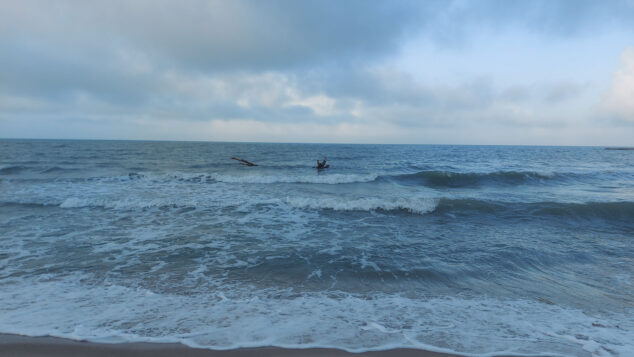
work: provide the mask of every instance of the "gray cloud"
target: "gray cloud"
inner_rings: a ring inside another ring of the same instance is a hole
[[[102,2],[25,0],[0,4],[0,119],[15,115],[26,118],[30,115],[71,116],[80,122],[82,118],[126,118],[138,116],[200,123],[211,120],[251,120],[270,123],[391,123],[405,128],[437,126],[448,127],[462,123],[508,123],[519,126],[545,122],[535,112],[543,106],[564,105],[584,92],[584,86],[571,82],[514,85],[503,89],[487,77],[474,73],[459,82],[439,84],[379,65],[399,52],[401,44],[414,37],[421,37],[438,47],[466,45],[477,31],[504,31],[510,28],[518,28],[540,36],[574,37],[618,26],[631,33],[634,13],[631,1],[613,1],[608,5],[593,1],[375,1],[245,1],[192,0],[184,4],[167,1],[106,1]]]
[[[94,41],[100,46],[115,46],[135,48],[145,53],[157,64],[211,71],[234,69],[282,69],[325,61],[340,61],[372,58],[393,51],[402,35],[419,27],[422,9],[415,2],[405,1],[368,3],[362,0],[305,2],[285,0],[269,1],[212,1],[192,0],[185,5],[168,1],[127,1],[91,2],[69,1],[64,2],[26,1],[19,4],[4,4],[4,35],[23,36],[34,36],[71,45],[85,45]]]
[[[28,42],[33,46],[44,45],[59,46],[66,50],[93,54],[96,58],[119,48],[128,48],[141,53],[156,66],[207,71],[244,70],[287,70],[305,66],[367,62],[391,54],[406,37],[421,32],[440,46],[456,42],[465,42],[474,29],[485,28],[502,30],[510,26],[522,26],[533,31],[572,35],[634,22],[634,6],[631,1],[611,1],[609,6],[601,2],[580,0],[540,1],[503,1],[497,0],[473,2],[455,1],[381,1],[369,3],[361,0],[335,1],[295,1],[291,0],[249,1],[191,0],[185,5],[168,1],[126,1],[118,0],[103,2],[24,0],[0,5],[0,38]]]
[[[46,100],[69,103],[74,101],[77,96],[86,95],[92,96],[104,101],[124,106],[137,105],[147,100],[148,93],[155,87],[156,80],[151,73],[131,73],[127,67],[123,67],[109,56],[100,58],[94,58],[87,54],[52,46],[30,46],[14,42],[4,41],[0,61],[1,74],[0,91],[10,93],[14,95],[22,95],[42,98]]]
[[[190,72],[191,76],[206,75],[224,77],[231,72],[237,72],[236,77],[243,78],[242,72],[259,73],[272,70],[289,73],[314,66],[371,62],[393,52],[404,33],[417,29],[420,12],[415,2],[376,3],[369,7],[366,2],[354,0],[342,3],[333,1],[309,2],[283,1],[191,1],[186,6],[168,1],[122,1],[100,2],[64,1],[54,2],[25,0],[23,3],[0,3],[0,92],[10,96],[22,96],[72,105],[82,95],[129,109],[146,104],[172,102],[173,91],[165,77],[172,72]],[[227,115],[226,105],[206,105],[207,109]],[[229,116],[242,115],[244,111],[238,110]]]

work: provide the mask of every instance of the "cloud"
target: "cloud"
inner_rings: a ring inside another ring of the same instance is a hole
[[[382,1],[369,3],[361,0],[336,1],[250,0],[190,0],[185,5],[166,0],[110,1],[105,2],[25,0],[0,4],[0,32],[2,39],[11,38],[19,42],[29,42],[31,46],[46,45],[58,46],[70,55],[79,52],[97,61],[107,59],[118,51],[133,51],[137,58],[156,66],[203,71],[248,70],[285,70],[306,66],[367,62],[393,54],[404,39],[420,33],[440,46],[456,41],[463,42],[476,30],[489,28],[497,32],[517,25],[542,34],[558,33],[576,35],[634,22],[634,4],[630,1],[611,1],[610,6],[594,1],[575,0],[518,2],[496,0],[475,2],[463,1]]]
[[[40,134],[58,136],[70,133],[75,137],[105,135],[109,138],[124,137],[154,138],[237,140],[264,140],[375,141],[421,140],[416,133],[433,132],[451,138],[468,138],[468,133],[457,135],[458,131],[478,133],[482,139],[487,132],[542,128],[564,128],[574,120],[581,97],[589,95],[585,78],[551,79],[544,75],[529,83],[525,81],[498,83],[489,72],[497,70],[490,62],[475,63],[471,70],[446,81],[433,77],[436,67],[434,53],[453,45],[458,65],[474,60],[465,56],[474,34],[519,30],[546,41],[578,37],[619,27],[619,31],[631,33],[632,2],[614,0],[609,6],[591,1],[424,1],[296,1],[292,0],[250,1],[191,0],[184,4],[164,0],[112,1],[105,2],[24,0],[19,2],[0,2],[0,131],[19,136],[30,136],[29,126],[37,126]],[[623,65],[604,101],[606,108],[620,116],[631,118],[631,68]],[[429,54],[414,65],[427,69],[428,75],[416,75],[398,67],[398,57],[409,40],[421,37],[431,44]],[[522,69],[522,63],[508,63],[509,73]],[[420,138],[439,140],[443,138],[428,135]]]
[[[611,85],[604,97],[602,102],[604,110],[608,113],[613,115],[626,122],[634,123],[634,47],[629,47],[624,50],[620,59],[620,66],[613,75]]]
[[[133,48],[144,53],[158,64],[183,69],[188,68],[207,71],[215,71],[231,69],[271,70],[331,61],[335,62],[372,58],[394,51],[402,34],[418,27],[419,6],[410,1],[382,2],[370,5],[362,0],[305,2],[287,0],[249,1],[191,0],[186,5],[169,1],[116,1],[101,2],[59,1],[55,2],[26,0],[22,2],[6,3],[0,7],[3,32],[25,39],[40,38],[49,43],[61,43],[68,47],[81,45],[89,51],[101,52],[100,47],[110,50],[114,48]]]
[[[52,44],[44,44],[37,46],[6,39],[1,43],[0,66],[0,92],[9,92],[14,95],[22,95],[60,102],[73,102],[77,96],[85,95],[92,96],[104,101],[126,106],[145,101],[150,90],[156,83],[154,73],[139,71],[134,65],[130,65],[115,54],[111,54],[101,59],[97,59],[86,53],[79,52]]]
[[[361,0],[308,2],[286,1],[243,1],[193,0],[184,6],[170,1],[122,1],[100,2],[27,0],[0,3],[0,95],[25,102],[48,103],[51,108],[65,107],[65,111],[77,112],[88,99],[129,113],[140,112],[180,116],[184,119],[223,117],[241,118],[250,113],[259,119],[274,117],[279,121],[287,113],[308,112],[323,116],[334,112],[334,108],[327,109],[323,103],[333,103],[319,93],[292,98],[284,91],[295,90],[297,86],[286,82],[293,79],[298,71],[307,71],[314,67],[338,67],[371,63],[394,52],[403,36],[419,27],[419,4],[409,1],[368,4]]]
[[[357,138],[349,130],[343,131],[340,127],[355,128],[368,135],[375,133],[374,127],[391,128],[388,132],[403,132],[409,129],[490,126],[501,127],[560,126],[562,120],[552,113],[555,107],[580,92],[574,83],[555,83],[539,86],[516,86],[509,88],[500,87],[486,77],[465,80],[455,84],[430,83],[418,80],[408,73],[390,69],[379,68],[339,71],[273,72],[233,72],[211,75],[174,71],[156,73],[142,88],[146,91],[142,101],[115,102],[101,101],[105,96],[74,94],[71,105],[61,106],[56,98],[40,103],[39,113],[51,112],[77,118],[92,117],[96,111],[102,121],[111,118],[115,124],[121,116],[129,118],[135,115],[156,121],[173,121],[258,122],[265,126],[289,125],[287,135],[300,129],[290,130],[290,126],[309,125],[304,129],[315,134],[329,126],[334,133],[348,133],[350,138]],[[34,105],[27,97],[12,97],[12,114],[29,115],[24,106]],[[259,126],[249,125],[256,135],[280,135],[269,130],[254,130]],[[554,100],[552,92],[567,99]],[[224,130],[232,126],[227,124],[220,127]]]

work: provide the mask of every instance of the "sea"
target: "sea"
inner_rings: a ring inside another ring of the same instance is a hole
[[[47,335],[109,343],[130,341],[171,342],[212,349],[269,346],[296,348],[327,347],[356,352],[402,347],[467,354],[471,356],[514,355],[549,356],[634,356],[634,151],[589,147],[315,144],[66,140],[0,140],[0,332],[33,336]],[[330,168],[319,171],[313,167],[326,156]],[[230,157],[245,159],[258,165],[247,167]]]

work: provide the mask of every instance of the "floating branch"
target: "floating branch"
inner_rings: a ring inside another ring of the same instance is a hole
[[[239,161],[242,165],[249,166],[259,166],[255,164],[243,159],[234,157],[231,157],[231,159]]]

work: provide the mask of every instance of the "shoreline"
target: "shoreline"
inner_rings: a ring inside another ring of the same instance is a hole
[[[287,357],[295,356],[300,357],[349,357],[353,356],[376,357],[392,356],[397,357],[464,357],[462,355],[407,348],[401,348],[355,353],[333,348],[308,348],[304,349],[292,348],[270,347],[241,348],[228,350],[218,350],[190,347],[180,343],[127,342],[123,343],[101,343],[47,336],[36,337],[12,334],[0,333],[0,356],[32,357],[47,356],[89,356],[93,357],[120,356],[148,356],[164,357],[177,355],[181,357]]]

